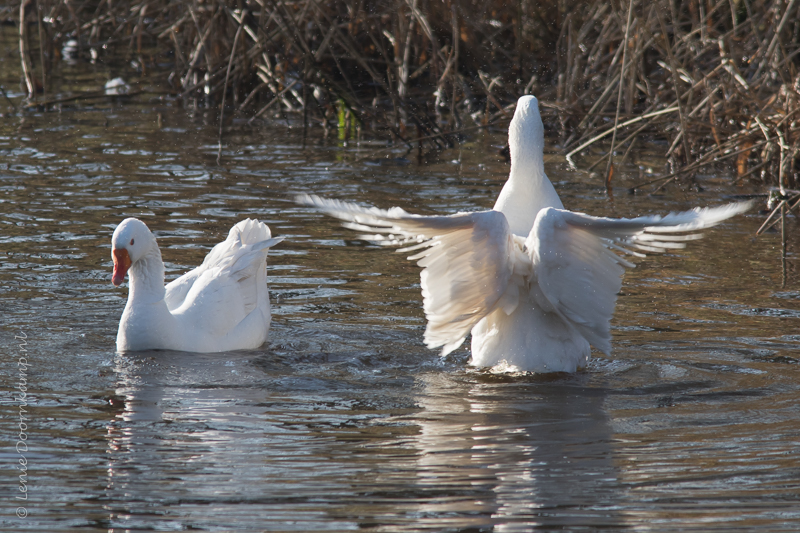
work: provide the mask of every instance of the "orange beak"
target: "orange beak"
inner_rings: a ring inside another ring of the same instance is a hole
[[[113,286],[120,286],[124,280],[126,274],[132,263],[128,251],[125,249],[115,249],[112,250],[113,260],[114,264],[112,280]]]

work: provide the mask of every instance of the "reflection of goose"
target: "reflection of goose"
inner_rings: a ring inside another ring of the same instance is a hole
[[[613,433],[604,404],[605,394],[602,388],[587,387],[584,376],[551,381],[477,382],[447,373],[431,373],[420,377],[420,391],[416,399],[423,411],[401,419],[420,428],[412,446],[418,450],[417,464],[419,491],[448,495],[421,502],[416,514],[438,520],[445,514],[451,530],[526,531],[541,528],[548,530],[562,528],[624,528],[627,517],[617,510],[624,496],[612,449]],[[420,529],[436,524],[416,524]]]
[[[348,222],[345,226],[372,234],[366,238],[386,244],[414,244],[403,250],[422,249],[410,258],[422,266],[421,281],[425,312],[428,320],[425,341],[430,348],[442,347],[444,355],[461,345],[467,335],[472,332],[472,365],[494,366],[504,362],[512,369],[541,372],[561,371],[572,372],[588,363],[591,344],[606,354],[610,353],[610,323],[625,267],[634,266],[614,251],[640,255],[619,246],[654,252],[680,247],[699,235],[674,235],[713,226],[749,207],[747,203],[654,216],[625,219],[598,218],[565,210],[543,168],[543,127],[536,98],[524,95],[519,101],[508,132],[512,169],[493,210],[444,216],[416,216],[396,207],[387,211],[302,195],[297,200]]]
[[[130,269],[130,288],[128,300],[119,325],[116,348],[120,351],[154,349],[168,349],[198,352],[211,352],[257,348],[267,340],[271,317],[266,275],[266,260],[268,248],[281,241],[283,237],[273,238],[267,224],[249,219],[239,222],[231,229],[227,239],[213,248],[206,257],[202,265],[164,286],[164,266],[156,239],[144,223],[134,218],[127,218],[117,227],[112,238],[112,255],[114,262],[113,284],[117,286],[123,282],[126,273]]]
[[[263,375],[250,361],[251,353],[230,353],[221,361],[219,354],[198,354],[172,351],[150,352],[121,353],[115,356],[116,389],[115,394],[121,408],[107,428],[108,462],[105,494],[111,527],[137,531],[175,529],[190,529],[198,523],[210,530],[230,530],[231,509],[247,508],[237,519],[243,529],[255,530],[262,526],[263,516],[254,511],[258,506],[248,506],[249,501],[261,502],[263,466],[252,458],[271,444],[268,436],[277,432],[274,426],[262,417],[265,391],[257,386],[263,381]]]

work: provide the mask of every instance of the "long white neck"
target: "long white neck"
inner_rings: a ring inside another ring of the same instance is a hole
[[[164,300],[165,294],[165,272],[161,254],[157,244],[154,241],[152,246],[145,256],[133,263],[129,270],[130,284],[128,302],[128,306],[134,301],[145,303],[155,303]]]
[[[511,161],[510,175],[501,192],[494,207],[505,215],[513,234],[524,236],[528,235],[540,210],[547,207],[564,208],[552,184],[545,174],[543,157],[544,139],[543,127],[538,109],[538,103],[534,97],[522,97],[509,128],[509,142]]]

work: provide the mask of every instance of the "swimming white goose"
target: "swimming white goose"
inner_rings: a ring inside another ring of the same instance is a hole
[[[207,255],[202,265],[164,286],[165,272],[161,254],[154,235],[143,222],[135,218],[128,218],[119,224],[112,235],[112,256],[114,263],[112,282],[117,287],[123,282],[126,272],[130,272],[130,285],[127,303],[120,321],[116,343],[118,351],[135,351],[151,349],[167,349],[197,352],[212,352],[257,348],[266,341],[271,319],[266,270],[267,249],[281,241],[284,237],[272,238],[268,225],[256,220],[246,219],[236,224],[230,231],[226,240],[216,245]]]
[[[386,245],[415,244],[399,251],[422,249],[410,258],[422,267],[421,284],[427,326],[424,339],[429,348],[442,347],[443,356],[460,346],[468,334],[472,334],[471,364],[480,367],[503,367],[510,371],[571,372],[588,364],[591,345],[609,356],[611,348],[610,324],[625,267],[635,266],[615,252],[644,257],[622,246],[655,253],[685,246],[684,242],[701,237],[687,232],[708,228],[751,207],[747,202],[665,215],[622,219],[601,218],[565,210],[543,167],[544,134],[536,97],[526,95],[519,99],[509,130],[511,172],[492,210],[443,216],[417,216],[398,208],[382,210],[306,195],[297,196],[296,200],[347,222],[344,226],[371,234],[362,237]]]

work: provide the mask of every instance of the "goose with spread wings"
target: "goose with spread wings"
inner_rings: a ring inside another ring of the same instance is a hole
[[[480,367],[495,367],[502,364],[509,370],[539,372],[573,372],[589,363],[591,346],[608,355],[611,350],[610,324],[625,268],[634,266],[627,257],[684,247],[687,242],[701,237],[696,231],[708,228],[750,208],[750,203],[735,203],[713,208],[698,208],[683,212],[626,219],[596,217],[566,210],[545,173],[543,160],[544,132],[536,98],[529,95],[519,99],[509,130],[511,172],[492,210],[441,216],[417,216],[397,207],[385,210],[300,194],[295,200],[345,221],[345,226],[367,234],[362,237],[386,245],[404,245],[400,251],[415,251],[409,258],[422,267],[421,284],[426,321],[425,344],[430,348],[441,348],[443,356],[458,348],[471,332],[472,337],[471,364]]]

